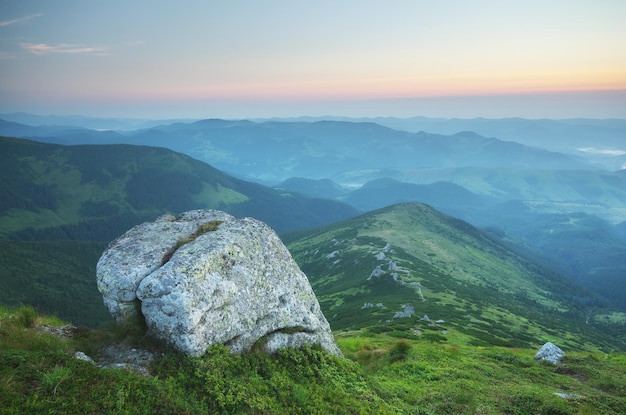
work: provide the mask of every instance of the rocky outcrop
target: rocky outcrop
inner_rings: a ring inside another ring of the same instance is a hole
[[[211,345],[217,343],[225,344],[235,352],[243,352],[257,345],[268,351],[274,351],[282,347],[299,347],[306,344],[319,344],[331,353],[341,354],[335,343],[327,321],[323,315],[309,282],[275,232],[262,222],[249,218],[237,220],[224,212],[209,210],[185,212],[177,218],[170,215],[136,226],[109,245],[97,264],[98,287],[111,314],[120,322],[139,316],[144,318],[150,332],[185,353],[196,356],[202,354]]]
[[[552,363],[556,365],[560,363],[565,354],[562,350],[551,342],[547,342],[539,350],[534,357],[535,360],[539,360],[546,361]]]

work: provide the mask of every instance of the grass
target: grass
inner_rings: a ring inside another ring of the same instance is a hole
[[[533,361],[534,350],[489,346],[453,345],[416,339],[401,338],[365,330],[336,333],[336,339],[346,358],[333,356],[314,347],[281,350],[274,355],[254,351],[241,355],[231,354],[225,346],[212,346],[204,356],[196,358],[180,355],[145,335],[140,325],[113,326],[61,338],[39,329],[43,325],[63,325],[57,318],[39,315],[32,307],[23,306],[18,308],[0,308],[0,405],[3,414],[79,413],[84,414],[118,413],[139,414],[161,413],[168,414],[327,414],[558,414],[569,415],[626,413],[626,354],[620,353],[567,352],[564,362],[559,366]],[[74,350],[84,351],[97,360],[99,351],[105,345],[118,342],[152,350],[158,357],[151,367],[152,377],[145,377],[126,370],[100,368],[72,357]]]
[[[366,332],[352,332],[338,335],[338,343],[348,358],[360,364],[365,374],[376,384],[383,395],[397,402],[404,413],[412,413],[418,409],[418,413],[431,414],[530,414],[616,414],[626,410],[626,354],[578,353],[568,352],[563,364],[558,366],[533,361],[535,350],[497,347],[451,346],[447,344],[410,340],[400,340],[380,334],[373,336]],[[570,399],[560,398],[556,393],[569,395]],[[401,360],[396,358],[399,349],[403,351]]]
[[[223,221],[219,220],[215,220],[200,224],[199,228],[188,236],[183,238],[179,239],[173,248],[163,256],[162,265],[168,262],[177,250],[181,247],[187,244],[192,242],[200,236],[206,233],[215,231]]]

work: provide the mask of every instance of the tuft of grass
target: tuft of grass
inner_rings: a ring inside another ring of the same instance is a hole
[[[37,311],[31,306],[21,305],[17,311],[17,320],[20,326],[24,328],[34,328],[37,324],[39,316]]]
[[[41,383],[45,390],[52,392],[53,395],[56,395],[59,385],[70,376],[71,371],[69,368],[61,366],[55,366],[52,370],[43,374]]]
[[[162,261],[162,265],[168,262],[177,250],[183,246],[187,244],[192,242],[200,236],[206,233],[215,231],[223,221],[219,220],[212,220],[214,221],[209,221],[200,225],[197,230],[190,235],[186,237],[179,239],[171,250],[167,252]]]

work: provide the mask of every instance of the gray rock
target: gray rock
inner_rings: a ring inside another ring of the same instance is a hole
[[[81,351],[76,351],[73,356],[76,359],[88,362],[94,364],[95,364],[94,360],[83,352]]]
[[[319,344],[331,353],[341,355],[309,282],[275,232],[262,222],[249,218],[238,220],[222,211],[192,211],[175,218],[170,216],[137,226],[109,245],[97,265],[98,287],[111,314],[120,322],[141,313],[151,333],[185,353],[196,356],[203,354],[210,345],[218,343],[225,344],[234,352],[241,352],[251,349],[260,339],[265,350],[272,352],[282,347],[299,347],[305,344]],[[222,222],[216,230],[202,234],[176,249],[178,240],[189,237],[204,223],[217,220]]]
[[[175,249],[178,241],[193,234],[202,224],[212,221],[234,221],[234,217],[223,212],[212,210],[197,210],[183,213],[177,219],[172,215],[164,215],[152,222],[147,222],[136,226],[112,242],[105,251],[97,263],[96,272],[98,289],[103,295],[103,300],[113,317],[119,322],[125,321],[139,315],[136,292],[140,282],[148,275],[161,267],[166,259],[167,255]]]
[[[583,399],[584,397],[584,396],[577,394],[570,394],[566,393],[554,392],[553,394],[564,399],[570,400],[571,399]]]
[[[551,342],[547,342],[539,350],[534,357],[535,360],[547,361],[556,365],[560,363],[565,354],[562,350]]]
[[[108,345],[103,351],[102,359],[99,362],[98,367],[104,369],[122,369],[131,371],[151,378],[150,367],[155,358],[154,354],[146,350],[132,348],[125,345]]]
[[[408,318],[415,314],[415,311],[413,306],[407,305],[403,305],[403,311],[399,312],[396,312],[393,317],[394,319],[397,318]]]

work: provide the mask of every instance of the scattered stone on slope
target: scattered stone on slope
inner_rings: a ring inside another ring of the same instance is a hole
[[[80,351],[76,351],[73,356],[74,358],[79,360],[88,362],[94,364],[95,364],[94,360],[89,356],[84,353],[85,352]]]
[[[534,357],[535,360],[547,361],[556,365],[560,364],[561,360],[565,354],[562,350],[551,342],[547,342],[539,350]]]
[[[150,332],[185,353],[196,356],[203,354],[210,345],[218,343],[225,344],[234,352],[242,352],[250,349],[258,343],[271,352],[283,347],[300,347],[306,344],[319,344],[331,353],[341,355],[309,282],[275,232],[262,222],[249,218],[237,220],[224,212],[209,210],[185,212],[177,218],[170,215],[136,226],[111,243],[98,262],[97,269],[98,287],[111,314],[120,322],[142,315]],[[216,224],[211,231],[204,233],[197,231],[206,223]]]
[[[89,329],[84,327],[79,327],[68,324],[60,326],[43,325],[37,326],[35,330],[41,331],[52,334],[58,337],[70,338],[77,334],[82,333],[89,331]]]
[[[558,392],[554,392],[553,394],[559,397],[567,400],[574,399],[584,399],[584,396],[577,394],[564,393]]]
[[[394,319],[399,318],[408,318],[415,314],[415,311],[413,306],[409,305],[403,305],[403,311],[399,312],[396,312],[393,317]]]
[[[102,357],[97,366],[104,369],[125,369],[142,375],[147,377],[151,377],[150,367],[155,358],[154,354],[146,350],[136,349],[126,345],[117,345],[113,344],[104,348],[102,352]]]

